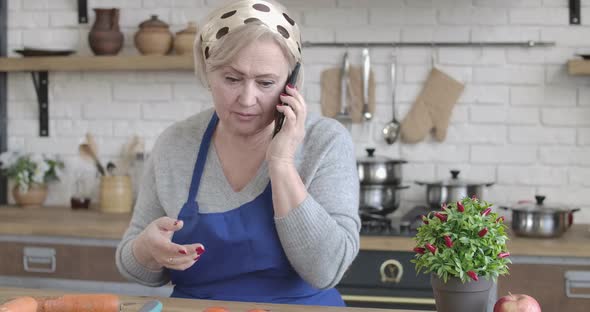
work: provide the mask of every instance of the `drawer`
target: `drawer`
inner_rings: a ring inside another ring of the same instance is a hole
[[[429,274],[416,274],[415,265],[409,261],[414,258],[414,253],[409,252],[389,251],[379,251],[361,250],[359,254],[348,270],[339,284],[340,286],[347,287],[377,288],[400,289],[425,289],[432,292]]]
[[[86,280],[121,282],[126,281],[117,270],[115,260],[115,254],[116,248],[112,246],[92,246],[46,243],[12,242],[0,242],[0,276],[7,276],[36,277]]]
[[[566,264],[562,265],[550,264],[511,264],[509,267],[509,275],[502,276],[498,280],[498,298],[509,293],[516,294],[520,293],[529,295],[535,298],[539,303],[544,311],[585,312],[590,311],[590,298],[576,298],[568,297],[566,290],[566,276],[573,274],[575,278],[577,272],[590,272],[590,266],[584,265],[570,265]],[[590,292],[588,287],[581,288],[575,287],[575,281],[573,284],[574,288],[570,289],[574,296],[586,297],[590,297]]]

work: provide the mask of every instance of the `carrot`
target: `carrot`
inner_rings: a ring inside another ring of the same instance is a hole
[[[36,312],[38,305],[37,301],[33,297],[25,296],[23,297],[18,297],[9,301],[5,302],[4,304],[0,305],[0,312]]]
[[[43,299],[42,302],[42,308],[39,312],[120,312],[120,302],[118,296],[111,294],[70,294],[58,297]]]
[[[222,307],[209,307],[202,311],[205,312],[228,312],[230,311]]]

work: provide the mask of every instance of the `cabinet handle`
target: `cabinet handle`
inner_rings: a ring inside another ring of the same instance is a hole
[[[372,296],[353,295],[349,295],[341,294],[343,301],[356,302],[368,302],[377,303],[400,304],[404,304],[427,305],[435,305],[435,300],[432,298],[424,298],[402,297],[394,297]]]
[[[403,275],[403,268],[402,264],[398,261],[394,259],[390,259],[385,261],[381,264],[380,270],[381,280],[382,283],[388,283],[392,282],[395,283],[399,283]]]
[[[56,260],[55,253],[56,253],[54,248],[32,247],[24,247],[23,252],[23,259],[24,271],[29,272],[54,273],[56,269]]]
[[[565,286],[566,296],[569,298],[579,298],[590,299],[590,294],[581,294],[572,292],[572,288],[581,288],[590,289],[590,271],[567,271],[564,273],[565,281]]]

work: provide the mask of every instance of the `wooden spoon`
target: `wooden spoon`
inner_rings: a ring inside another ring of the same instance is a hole
[[[90,159],[94,162],[97,169],[102,176],[105,176],[105,170],[101,163],[100,162],[97,156],[89,145],[89,144],[84,143],[79,145],[79,152],[82,157],[85,158]]]

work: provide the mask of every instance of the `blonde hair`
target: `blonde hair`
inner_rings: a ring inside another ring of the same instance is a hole
[[[279,34],[273,31],[261,22],[252,22],[241,26],[233,30],[226,35],[219,39],[218,46],[223,48],[213,49],[207,59],[202,51],[202,37],[200,31],[197,36],[193,46],[195,73],[201,82],[203,86],[208,87],[207,74],[231,63],[238,53],[244,49],[248,45],[260,40],[271,40],[278,44],[288,61],[289,73],[295,66],[297,60],[289,48],[283,37]],[[303,63],[301,66],[296,85],[300,90],[303,83]],[[223,7],[213,11],[207,18],[207,22],[220,13],[225,8]],[[284,7],[274,1],[266,0],[282,7]],[[204,31],[202,27],[201,31]]]

